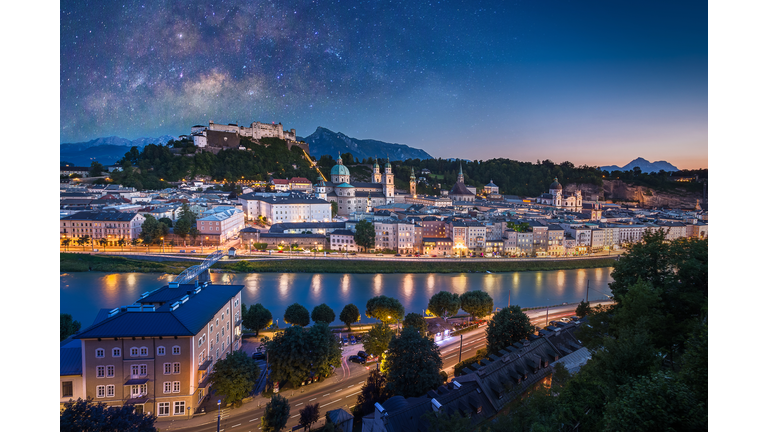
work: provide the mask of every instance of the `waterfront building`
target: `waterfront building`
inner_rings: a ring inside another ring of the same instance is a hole
[[[146,218],[137,212],[99,211],[82,211],[60,218],[60,238],[78,238],[87,235],[92,239],[99,239],[116,240],[123,239],[129,241],[138,238],[141,232],[141,226]]]
[[[266,194],[250,193],[239,196],[238,200],[242,205],[243,211],[247,220],[253,220],[264,217],[269,224],[288,222],[294,223],[301,222],[330,222],[332,218],[330,202],[301,193],[293,192],[289,194]]]
[[[204,239],[206,244],[220,244],[238,235],[245,226],[244,219],[244,214],[242,210],[232,207],[220,206],[203,212],[202,218],[197,219],[197,228],[199,232],[199,238]]]
[[[215,363],[241,347],[241,297],[242,285],[171,284],[145,294],[133,305],[99,312],[93,324],[74,336],[73,341],[78,342],[82,367],[79,381],[73,364],[74,354],[61,362],[62,400],[66,391],[73,398],[78,394],[112,406],[133,405],[139,413],[154,413],[160,420],[186,417],[197,410],[210,387],[210,374]],[[66,348],[78,348],[76,342]]]

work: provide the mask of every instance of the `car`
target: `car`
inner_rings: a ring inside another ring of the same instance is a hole
[[[433,258],[438,256],[436,255],[431,255]]]
[[[377,253],[376,256],[383,256],[383,254],[381,253]]]
[[[345,346],[349,344],[349,341],[347,337],[343,337],[342,340],[343,345],[345,345]]]
[[[357,341],[354,335],[350,337],[350,344],[354,345],[355,343],[356,345]]]
[[[353,362],[361,364],[365,364],[366,360],[357,355],[352,355],[347,359],[351,362]]]
[[[265,353],[259,352],[254,352],[252,356],[252,359],[257,360],[262,360],[266,358],[266,357]]]
[[[405,256],[407,257],[413,257],[413,255],[412,254],[408,254],[408,255]]]
[[[394,256],[399,257],[403,256],[402,255],[398,253],[399,254],[395,254]]]
[[[562,322],[567,323],[571,322],[571,318],[565,317],[564,317],[559,320]]]
[[[358,351],[357,355],[362,358],[368,359],[367,358],[369,357],[367,353],[364,351]]]
[[[350,255],[357,255],[355,254],[357,253],[354,252],[350,253]]]

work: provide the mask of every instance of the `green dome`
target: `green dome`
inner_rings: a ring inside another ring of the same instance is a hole
[[[333,167],[331,171],[331,175],[339,175],[348,176],[351,174],[350,173],[347,167],[343,165],[339,164]]]
[[[354,188],[354,186],[349,184],[349,183],[344,182],[344,183],[339,184],[335,187],[338,188]]]

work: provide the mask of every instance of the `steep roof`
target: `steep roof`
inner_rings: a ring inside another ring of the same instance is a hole
[[[465,184],[461,182],[457,182],[453,187],[449,193],[449,195],[469,195],[474,196],[475,194],[468,190]]]

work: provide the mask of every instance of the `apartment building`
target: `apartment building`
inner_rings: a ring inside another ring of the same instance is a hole
[[[356,252],[361,250],[356,243],[354,237],[354,232],[347,230],[339,229],[341,230],[336,230],[330,233],[330,249],[348,252]]]
[[[288,195],[271,194],[267,195],[253,193],[241,195],[238,199],[248,220],[253,220],[263,216],[270,224],[288,222],[328,222],[332,221],[331,203],[322,199],[314,198],[308,195],[297,193],[292,193]]]
[[[76,238],[88,235],[92,239],[98,239],[117,240],[121,239],[130,240],[138,238],[141,232],[141,226],[145,220],[145,217],[137,213],[131,213],[112,211],[84,211],[60,218],[60,238]]]
[[[375,250],[397,250],[398,242],[397,234],[398,234],[397,228],[398,224],[395,222],[374,222],[375,234]]]
[[[82,373],[79,394],[111,406],[133,405],[138,412],[155,413],[160,420],[186,416],[196,411],[209,389],[211,372],[214,364],[241,347],[241,285],[183,284],[172,284],[144,294],[135,304],[110,310],[102,309],[92,325],[73,337],[80,342]],[[62,394],[75,384],[74,380],[67,384],[62,377]]]
[[[565,232],[562,227],[552,224],[547,227],[547,256],[561,256],[565,254],[564,242],[564,238]]]
[[[220,244],[238,235],[245,226],[243,211],[233,207],[220,206],[204,212],[201,218],[197,219],[197,228],[200,232],[199,237],[208,244]]]

